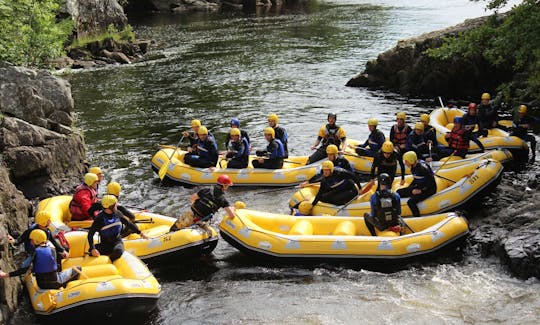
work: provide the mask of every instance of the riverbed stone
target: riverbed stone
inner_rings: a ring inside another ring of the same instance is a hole
[[[118,30],[122,30],[127,26],[128,22],[127,17],[124,12],[122,7],[117,0],[66,0],[63,10],[66,14],[70,16],[74,22],[77,38],[98,35],[107,31],[108,27],[112,25]]]

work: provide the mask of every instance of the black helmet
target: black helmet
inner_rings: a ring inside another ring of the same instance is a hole
[[[381,173],[378,177],[379,186],[380,184],[385,185],[388,187],[390,187],[392,185],[392,181],[390,177],[387,173]]]
[[[337,119],[337,114],[335,113],[329,113],[327,117],[328,120],[330,117],[331,117],[335,119],[336,121]]]

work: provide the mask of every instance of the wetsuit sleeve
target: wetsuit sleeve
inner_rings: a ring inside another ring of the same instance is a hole
[[[375,218],[376,216],[376,205],[377,203],[376,194],[374,194],[370,197],[370,201],[371,213],[370,211],[371,216]]]
[[[316,174],[308,180],[308,183],[313,183],[321,181],[323,176],[322,172]]]
[[[339,127],[339,129],[337,133],[339,138],[343,141],[346,137],[346,133],[344,129],[341,127]]]
[[[92,224],[89,230],[87,238],[89,245],[89,251],[93,250],[95,248],[93,240],[94,234],[98,231],[103,227],[102,218],[96,218]]]
[[[326,126],[324,125],[319,129],[318,136],[318,140],[322,140],[325,137],[326,133]]]
[[[395,138],[394,132],[395,134],[394,129],[394,127],[391,127],[390,131],[389,136],[390,141],[394,143],[394,136]]]
[[[132,230],[132,232],[139,234],[142,232],[138,229],[137,225],[130,221],[126,218],[125,217],[121,217],[120,220],[123,225],[125,225],[126,228]]]
[[[93,217],[94,217],[94,213],[97,211],[99,211],[103,210],[103,208],[101,204],[101,202],[96,202],[94,203],[93,203],[88,211],[90,216]]]
[[[400,166],[401,174],[401,179],[404,180],[405,174],[405,166],[403,160],[404,159],[399,159],[399,156],[396,158]]]
[[[323,181],[321,181],[321,185],[317,194],[314,199],[312,203],[313,206],[317,204],[319,202],[320,198],[321,195],[329,191],[327,190],[329,189],[327,183]]]
[[[132,221],[136,220],[135,219],[135,215],[133,213],[123,206],[118,205],[117,207],[118,211],[120,211],[123,215],[127,217]]]
[[[17,246],[21,245],[21,244],[26,242],[29,238],[29,233],[30,235],[31,230],[32,229],[28,228],[16,239],[15,244]]]
[[[380,156],[377,153],[374,158],[374,160],[371,167],[370,177],[371,179],[375,179],[375,171],[379,165],[381,160]]]
[[[401,216],[401,199],[399,194],[395,192],[394,195],[397,202],[397,206],[396,211],[399,216]]]

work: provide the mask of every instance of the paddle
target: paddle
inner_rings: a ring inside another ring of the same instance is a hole
[[[447,121],[447,124],[450,123],[450,119],[449,121],[445,108],[445,107],[442,100],[440,96],[438,96],[439,101],[441,106],[441,108],[443,111]]]
[[[300,188],[300,185],[293,185],[295,186],[291,186],[279,187],[279,188],[262,191],[253,194],[256,195],[270,193],[288,189],[293,188]],[[320,182],[317,182],[313,183],[309,183],[304,187],[312,186],[320,184]]]
[[[454,154],[458,153],[457,152],[455,149],[449,157],[448,155],[448,159],[442,164],[441,165],[437,170],[434,174],[436,175],[441,169],[450,159],[453,155],[454,157]]]
[[[406,223],[404,219],[400,216],[399,218],[400,222],[404,225],[413,233],[415,233],[415,231]]]
[[[134,223],[154,223],[153,219],[151,218],[147,219],[145,219],[135,220]]]
[[[181,136],[180,140],[176,146],[174,151],[171,154],[168,160],[165,164],[161,166],[158,172],[158,177],[159,175],[160,180],[163,180],[166,174],[169,167],[170,162],[172,158],[178,149],[178,148],[183,140],[184,139],[184,135]]]
[[[336,215],[341,211],[344,209],[359,197],[364,194],[368,192],[373,187],[374,183],[367,183],[363,189],[355,197],[349,201],[344,205],[336,211],[335,215]]]
[[[76,267],[73,267],[74,270],[78,273],[79,273],[79,275],[85,279],[89,279],[89,277],[84,273]]]

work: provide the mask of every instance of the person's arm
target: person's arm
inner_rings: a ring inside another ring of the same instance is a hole
[[[95,216],[95,212],[103,210],[103,208],[101,204],[101,202],[96,202],[92,204],[88,211],[90,216],[93,217]]]
[[[95,249],[94,240],[94,234],[103,226],[102,221],[99,217],[98,219],[95,219],[90,228],[88,232],[87,238],[89,245],[89,251],[91,252]]]
[[[228,207],[224,207],[224,209],[229,218],[230,219],[234,219],[235,215],[235,208],[231,206],[226,206]]]
[[[139,234],[143,239],[147,239],[146,235],[145,235],[139,230],[138,226],[125,217],[123,215],[120,219],[121,223],[127,228],[125,229],[129,229],[134,233]]]
[[[317,148],[320,143],[322,139],[321,135],[320,137],[319,135],[316,140],[312,146],[311,149],[314,150]]]
[[[14,271],[8,273],[2,272],[0,274],[0,278],[14,277],[17,276],[25,274],[27,272],[31,265],[31,262],[28,266],[22,267]],[[32,261],[33,259],[34,254],[35,256],[35,252],[32,256]]]
[[[401,178],[402,182],[401,184],[402,186],[404,181],[405,175],[405,167],[404,163],[402,159],[398,159],[400,158],[398,157],[396,158],[400,166],[401,174]]]
[[[394,195],[397,202],[397,206],[396,211],[399,217],[400,215],[401,217],[401,203],[400,199],[401,201],[400,195],[396,192],[394,192]]]
[[[279,144],[275,141],[270,142],[267,149],[269,153],[269,160],[273,160],[278,159]]]
[[[379,155],[380,154],[376,154],[373,161],[371,168],[370,175],[370,179],[373,180],[374,180],[376,176],[375,172],[377,168],[378,168],[380,164],[381,158]]]
[[[120,211],[124,216],[128,217],[130,221],[134,221],[135,219],[135,215],[130,211],[126,208],[124,206],[118,205],[117,207],[118,211]]]
[[[395,135],[394,127],[392,126],[390,130],[389,137],[390,141],[393,143],[394,143]]]
[[[190,203],[193,204],[196,200],[200,198],[199,196],[199,192],[197,192],[193,194],[190,197]]]
[[[78,200],[76,200],[80,203],[81,207],[81,210],[86,212],[88,216],[94,217],[92,216],[94,215],[90,215],[89,211],[92,205],[93,204],[91,195],[90,190],[81,190],[78,194]]]
[[[371,217],[376,217],[376,207],[377,203],[376,194],[372,194],[370,198],[370,203],[371,211],[370,213]]]
[[[30,228],[28,228],[17,238],[14,244],[14,245],[18,246],[25,242],[29,240]]]

